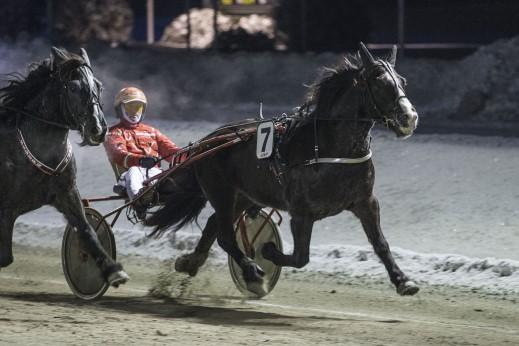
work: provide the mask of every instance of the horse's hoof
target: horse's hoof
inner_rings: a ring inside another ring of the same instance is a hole
[[[412,281],[405,281],[407,282],[403,282],[398,286],[397,291],[398,294],[404,296],[410,296],[416,294],[419,290],[419,288],[417,284]]]
[[[187,258],[187,254],[176,259],[175,262],[174,267],[177,272],[187,273],[189,271],[188,268],[189,259]]]
[[[116,288],[120,285],[126,283],[130,278],[128,274],[122,270],[119,270],[109,275],[108,279],[108,283],[112,286]]]
[[[0,268],[4,267],[8,267],[11,263],[12,264],[14,259],[12,255],[10,256],[0,256]]]
[[[246,282],[261,282],[262,278],[265,274],[265,273],[262,268],[251,259],[247,257],[244,257],[240,264],[241,269],[242,267],[243,277]]]
[[[261,281],[259,281],[247,282],[247,290],[252,293],[259,298],[260,298],[268,294],[268,291],[266,290],[265,283],[262,279]]]
[[[192,254],[187,254],[189,255],[184,255],[176,259],[174,268],[178,272],[187,273],[188,275],[193,277],[197,274],[200,267],[205,261],[205,258],[199,258]]]

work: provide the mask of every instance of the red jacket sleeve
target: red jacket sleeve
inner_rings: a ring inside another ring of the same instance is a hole
[[[155,130],[156,132],[156,138],[158,146],[158,152],[161,157],[167,157],[167,161],[172,161],[173,158],[175,153],[181,149],[166,136],[162,134],[159,130]]]
[[[122,130],[118,129],[114,129],[109,132],[103,144],[110,160],[112,162],[122,167],[127,168],[139,165],[139,159],[145,156],[128,152],[125,138],[124,138]]]

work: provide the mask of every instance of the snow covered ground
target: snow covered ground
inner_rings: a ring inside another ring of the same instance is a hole
[[[382,227],[400,266],[412,277],[432,284],[464,286],[499,292],[519,291],[519,180],[519,138],[481,137],[462,135],[416,135],[404,141],[396,140],[391,133],[376,129],[373,134],[373,147],[376,176],[375,192],[380,200]],[[319,271],[336,275],[338,280],[356,277],[386,278],[385,270],[374,254],[357,219],[346,212],[317,223],[314,228],[311,263],[304,269],[310,273]],[[188,227],[176,235],[154,240],[145,238],[146,229],[120,220],[115,229],[119,253],[136,254],[165,259],[192,248],[201,233],[196,226]],[[79,173],[79,188],[83,196],[88,197],[110,195],[114,177],[102,147],[80,148],[76,145],[75,150]],[[15,243],[59,248],[64,220],[50,207],[20,217],[15,232]],[[219,125],[208,122],[179,122],[148,119],[181,146],[203,136]],[[288,217],[286,214],[282,230],[286,251],[290,251],[292,242],[288,226]],[[225,263],[225,254],[215,246],[211,260],[217,263]],[[119,205],[111,202],[95,205],[105,211]],[[212,210],[205,209],[201,218],[202,224]],[[79,142],[78,136],[72,136],[72,141]]]

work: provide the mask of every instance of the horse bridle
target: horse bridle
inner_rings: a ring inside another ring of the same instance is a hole
[[[383,67],[386,72],[390,75],[396,90],[399,90],[403,93],[395,98],[393,107],[390,112],[396,119],[398,115],[398,109],[400,100],[404,99],[408,99],[405,91],[398,82],[388,62],[382,60],[378,60],[375,64],[364,68],[360,71],[360,75],[365,86],[366,92],[372,107],[375,111],[377,115],[376,117],[370,117],[373,119],[378,119],[382,120],[385,126],[388,127],[390,122],[394,122],[394,119],[389,116],[383,112],[377,103],[376,99],[373,93],[371,85],[369,80],[369,76],[374,69],[378,67]]]
[[[65,113],[70,114],[69,118],[72,118],[73,121],[61,126],[62,127],[73,130],[79,130],[82,125],[80,125],[78,119],[83,118],[85,114],[74,114],[68,102],[63,100],[63,91],[60,94],[60,103],[66,111]],[[99,106],[102,110],[102,105],[100,101],[100,97],[95,90],[97,86],[90,86],[90,95],[88,100],[86,109],[89,109],[89,106]],[[86,72],[82,69],[84,67],[91,71],[92,77],[94,84],[96,83],[91,66],[86,63],[82,63],[82,64],[78,66],[79,71],[88,82],[88,76]],[[56,71],[59,80],[63,86],[63,90],[66,91],[67,89],[67,84],[63,81],[62,74],[60,70]]]
[[[78,130],[80,126],[77,121],[71,122],[67,122],[63,123],[50,120],[40,117],[23,109],[19,109],[17,108],[4,105],[0,105],[0,108],[18,113],[43,123],[56,127],[69,130]],[[91,91],[89,99],[87,103],[93,106],[98,105],[102,110],[102,105],[100,101],[100,97],[95,91]],[[60,99],[60,104],[63,105],[66,110],[64,113],[70,114],[74,114],[70,109],[68,102],[63,102],[63,92],[61,92],[59,97]],[[63,86],[62,85],[62,90],[66,90],[67,87],[63,80],[61,73],[57,71],[59,80]],[[93,73],[91,68],[88,64],[84,63],[78,67],[86,67]],[[80,72],[86,78],[88,78],[85,72],[84,73],[81,69]],[[77,116],[72,116],[73,120],[77,118]]]

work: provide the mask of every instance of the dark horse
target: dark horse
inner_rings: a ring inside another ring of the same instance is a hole
[[[32,65],[27,77],[11,74],[7,86],[0,89],[0,130],[1,136],[0,189],[0,268],[5,267],[13,262],[12,247],[13,226],[18,216],[46,205],[52,205],[65,216],[67,220],[79,233],[84,249],[95,259],[105,278],[111,285],[118,285],[128,280],[128,275],[122,270],[122,266],[114,262],[106,253],[99,242],[96,234],[87,222],[80,196],[76,186],[76,165],[68,139],[69,130],[79,130],[83,140],[82,145],[98,145],[103,142],[107,128],[100,102],[101,83],[94,77],[86,51],[82,48],[80,56],[52,47],[50,59]]]
[[[375,174],[370,151],[370,131],[375,122],[382,122],[399,137],[409,137],[417,126],[418,116],[404,91],[405,80],[395,72],[396,46],[388,60],[375,59],[362,43],[358,55],[346,57],[343,63],[335,69],[328,69],[326,74],[313,85],[305,105],[289,119],[291,124],[279,145],[279,157],[268,162],[256,159],[256,141],[252,140],[220,152],[205,160],[201,160],[175,177],[177,187],[159,211],[147,218],[147,224],[157,226],[153,234],[157,235],[171,227],[177,229],[196,218],[208,199],[215,211],[210,217],[194,252],[177,259],[176,269],[194,276],[207,257],[214,240],[239,264],[250,290],[261,293],[262,271],[254,261],[243,254],[237,246],[232,224],[241,212],[255,206],[266,206],[288,211],[291,217],[290,225],[294,241],[294,253],[288,256],[279,251],[272,242],[262,247],[262,256],[279,266],[304,267],[309,261],[309,248],[314,221],[338,214],[344,210],[352,211],[360,220],[367,236],[378,256],[384,264],[391,280],[400,295],[414,295],[420,288],[407,277],[396,264],[381,230],[379,218],[379,203],[373,192]],[[246,126],[245,124],[234,124],[216,131],[216,134]]]

